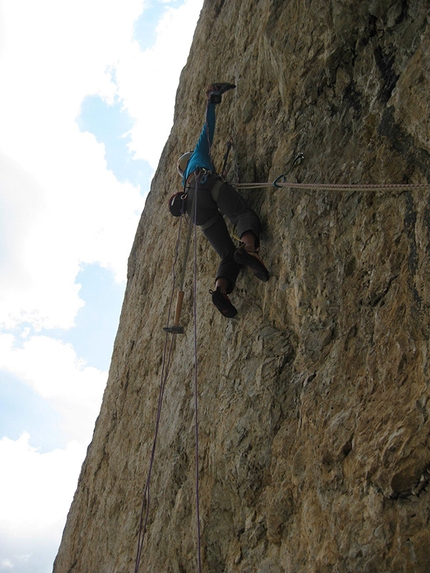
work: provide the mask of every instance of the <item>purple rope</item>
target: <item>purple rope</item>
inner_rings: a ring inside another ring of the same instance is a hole
[[[198,414],[198,372],[197,349],[197,225],[194,225],[194,266],[193,281],[194,299],[193,303],[194,325],[194,398],[195,420],[195,476],[196,486],[195,490],[196,508],[197,547],[198,573],[202,572],[201,553],[201,537],[200,518],[199,485],[199,437]],[[198,182],[196,177],[195,195],[194,200],[194,221],[196,221],[197,211],[197,194]]]
[[[140,565],[149,516],[150,502],[150,483],[155,456],[156,446],[160,422],[164,392],[170,368],[175,338],[171,337],[170,347],[168,349],[168,333],[166,332],[165,342],[163,352],[163,359],[155,429],[148,472],[143,494],[139,526],[136,560],[134,573],[138,573]],[[194,323],[194,359],[195,363],[194,374],[194,397],[195,419],[195,476],[196,486],[195,490],[196,510],[197,550],[198,573],[202,573],[201,550],[200,501],[199,484],[199,436],[198,413],[198,375],[197,352],[197,227],[194,223],[194,272],[193,281],[194,299],[193,303]],[[174,294],[175,278],[175,269],[178,257],[182,220],[181,216],[175,252],[175,257],[172,270],[174,278],[172,292],[169,304],[167,324],[169,324]],[[198,178],[196,178],[194,201],[194,222],[196,221],[197,209],[197,200]]]
[[[144,541],[148,523],[150,504],[150,483],[155,456],[156,446],[160,422],[165,387],[169,372],[174,344],[174,338],[172,335],[169,350],[168,347],[168,333],[166,332],[164,347],[163,351],[162,370],[160,378],[160,386],[154,436],[149,465],[147,477],[143,493],[139,525],[137,549],[134,573],[138,573],[140,565]],[[168,310],[167,326],[170,322],[170,318],[174,296],[175,280],[175,268],[177,263],[178,257],[182,223],[182,218],[181,216],[175,250],[175,256],[172,268],[173,280],[172,290]]]

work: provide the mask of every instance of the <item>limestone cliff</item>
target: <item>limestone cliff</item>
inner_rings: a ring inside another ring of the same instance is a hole
[[[239,311],[237,319],[225,320],[212,305],[209,295],[218,261],[199,230],[197,237],[197,323],[201,545],[203,571],[210,573],[353,572],[427,573],[430,569],[430,499],[429,478],[430,190],[417,189],[341,192],[284,188],[243,191],[264,222],[261,253],[273,276],[265,285],[244,271],[232,298]],[[178,89],[174,125],[165,147],[137,232],[129,261],[128,282],[104,400],[70,512],[54,568],[55,573],[120,573],[134,571],[141,501],[150,458],[156,415],[178,223],[167,213],[166,200],[181,187],[175,168],[177,156],[193,147],[204,119],[205,85],[216,80],[237,83],[237,89],[225,95],[219,108],[213,159],[220,165],[228,137],[234,140],[228,177],[234,181],[270,181],[285,171],[290,182],[323,183],[427,183],[430,179],[430,51],[429,2],[422,0],[206,0]],[[186,333],[177,336],[165,392],[151,484],[151,506],[140,571],[154,572],[197,572],[195,511],[193,263],[191,255],[185,283],[186,293],[181,321]],[[300,165],[292,162],[299,152],[306,157]]]

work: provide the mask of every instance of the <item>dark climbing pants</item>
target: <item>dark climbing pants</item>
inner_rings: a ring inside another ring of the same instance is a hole
[[[239,239],[246,231],[252,231],[256,237],[256,244],[258,248],[261,226],[260,219],[239,193],[230,185],[221,181],[218,175],[214,174],[206,175],[196,177],[188,192],[187,208],[188,214],[195,224],[201,227],[208,240],[221,259],[216,278],[225,278],[229,283],[227,293],[232,292],[238,275],[242,267],[234,259],[234,254],[237,248],[233,242],[222,215],[225,215],[235,227]],[[194,208],[194,200],[195,196],[198,202]]]

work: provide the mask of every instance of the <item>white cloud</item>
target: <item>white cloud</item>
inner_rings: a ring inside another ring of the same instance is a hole
[[[180,8],[168,8],[157,27],[157,39],[153,47],[141,53],[136,42],[130,45],[127,54],[119,60],[117,70],[118,94],[123,100],[130,113],[136,120],[136,124],[131,131],[132,141],[130,146],[138,158],[146,159],[155,170],[160,154],[172,127],[175,94],[182,68],[185,64],[191,43],[195,25],[202,6],[202,0],[186,0]],[[141,73],[135,72],[141,69]]]
[[[30,445],[31,439],[25,432],[19,440],[0,439],[0,572],[45,573],[54,557],[105,386],[107,374],[81,361],[72,346],[46,336],[31,335],[36,329],[70,328],[82,303],[76,278],[83,263],[97,263],[112,270],[118,281],[125,278],[127,259],[143,205],[142,188],[118,182],[106,166],[104,146],[91,134],[80,132],[75,120],[86,95],[97,94],[110,103],[118,96],[137,124],[132,131],[131,152],[155,168],[172,123],[175,92],[203,0],[186,0],[179,9],[168,8],[158,28],[156,45],[143,53],[132,39],[134,23],[144,7],[145,0],[37,0],[0,0],[0,170],[0,368],[28,384],[60,414],[68,444],[65,449],[44,453]]]
[[[71,345],[45,336],[33,336],[23,342],[22,347],[12,334],[1,334],[0,339],[0,369],[8,372],[27,383],[57,411],[61,414],[62,428],[68,439],[76,439],[87,445],[91,438],[95,419],[99,411],[103,393],[107,378],[107,373],[86,365],[84,361],[79,359]]]
[[[132,140],[130,147],[136,158],[145,159],[155,168],[171,126],[176,86],[189,49],[193,27],[202,4],[202,0],[188,0],[178,9],[168,8],[157,30],[157,40],[153,48],[141,53],[136,41],[132,41],[133,24],[143,7],[143,0],[127,0],[107,3],[103,0],[79,0],[71,2],[52,0],[32,1],[0,0],[0,7],[4,25],[0,56],[0,72],[3,87],[0,93],[0,210],[10,211],[9,224],[2,231],[2,242],[8,253],[8,261],[0,271],[0,326],[9,328],[23,321],[31,322],[36,328],[69,328],[82,303],[75,281],[81,263],[98,263],[112,270],[119,281],[126,277],[126,262],[143,204],[139,189],[127,183],[119,183],[106,166],[103,147],[92,134],[80,132],[75,121],[82,101],[87,94],[98,94],[110,101],[116,91],[136,123],[131,132]],[[116,85],[112,80],[112,71],[116,72]]]
[[[0,56],[1,91],[0,96],[0,210],[6,223],[2,230],[2,250],[7,251],[7,260],[0,270],[0,324],[8,328],[23,321],[31,322],[36,328],[70,327],[82,302],[79,298],[79,289],[74,283],[80,264],[98,262],[103,266],[112,269],[118,280],[125,280],[127,259],[143,203],[139,188],[120,183],[106,168],[103,145],[98,143],[93,135],[80,132],[75,121],[85,94],[99,93],[109,100],[117,89],[112,82],[111,71],[130,43],[134,21],[142,10],[143,0],[127,0],[107,3],[102,0],[82,0],[67,2],[55,0],[28,1],[2,0],[0,6],[4,24]]]
[[[69,140],[70,147],[74,136],[73,151],[63,155],[60,149],[56,157],[52,151],[53,162],[51,172],[39,177],[40,182],[15,161],[0,156],[0,174],[2,181],[0,192],[1,250],[4,254],[0,272],[0,325],[11,327],[18,322],[29,321],[39,328],[70,327],[82,303],[79,297],[79,287],[74,284],[82,263],[98,263],[107,268],[111,268],[119,280],[125,278],[127,259],[143,203],[139,190],[126,183],[120,184],[105,166],[104,149],[90,133],[79,133],[77,129]],[[70,163],[71,156],[78,166],[75,171]]]
[[[59,449],[46,453],[41,453],[29,444],[29,435],[24,433],[17,441],[6,438],[0,439],[0,457],[2,461],[2,471],[0,475],[0,491],[1,521],[2,527],[14,528],[19,526],[22,533],[28,535],[42,528],[51,533],[57,534],[55,530],[59,521],[63,520],[76,487],[77,479],[85,453],[85,447],[76,441],[70,442],[64,450]]]
[[[16,441],[5,438],[0,441],[0,457],[2,464],[0,475],[0,537],[2,541],[0,548],[0,571],[24,571],[47,570],[35,568],[35,561],[42,560],[45,553],[52,558],[58,546],[66,515],[74,493],[81,465],[85,455],[85,446],[76,442],[70,442],[65,450],[56,450],[43,454],[29,444],[29,434],[24,434]]]

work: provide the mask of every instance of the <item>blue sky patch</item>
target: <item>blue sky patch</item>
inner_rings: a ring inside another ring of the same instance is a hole
[[[80,296],[86,304],[78,312],[75,322],[76,326],[68,332],[67,341],[72,343],[78,356],[84,359],[89,365],[102,370],[108,370],[110,363],[114,340],[117,330],[124,294],[125,284],[115,282],[111,271],[103,268],[96,264],[92,264],[84,267],[77,277],[76,282],[81,284]]]
[[[118,327],[119,319],[124,295],[125,283],[119,283],[115,282],[112,272],[101,267],[97,264],[91,264],[84,267],[78,275],[76,280],[81,286],[79,293],[80,297],[86,304],[79,310],[75,320],[75,326],[67,330],[59,329],[46,330],[39,333],[72,345],[78,357],[84,360],[87,365],[105,371],[109,370],[114,340]]]
[[[159,0],[150,0],[145,6],[144,10],[140,16],[135,22],[134,27],[134,34],[133,39],[137,41],[141,50],[144,51],[150,48],[154,45],[156,38],[156,28],[165,11],[169,8],[177,8],[183,4],[183,0],[173,0],[167,3]]]
[[[48,404],[46,400],[36,393],[27,384],[10,374],[1,371],[0,390],[0,439],[6,436],[10,439],[16,440],[25,432],[30,433],[30,446],[38,448],[41,453],[65,446],[67,440],[62,435],[60,427],[60,415]]]
[[[109,369],[110,362],[124,294],[125,284],[115,282],[111,271],[103,268],[96,264],[85,266],[76,279],[81,285],[80,296],[85,302],[85,306],[80,309],[75,321],[75,327],[68,330],[54,329],[42,331],[36,334],[51,337],[73,346],[77,356],[85,361],[86,365],[105,371]],[[42,453],[65,447],[67,439],[61,428],[61,418],[54,408],[25,382],[5,371],[0,371],[0,439],[5,436],[15,441],[26,431],[30,436],[30,445],[37,448]],[[15,347],[21,348],[26,340],[16,334]],[[35,334],[30,324],[28,328],[31,334]]]
[[[136,186],[143,185],[146,189],[146,183],[151,178],[153,171],[148,162],[141,159],[134,159],[128,147],[131,140],[130,131],[134,123],[127,111],[123,109],[122,102],[117,100],[111,106],[99,96],[92,95],[85,98],[81,105],[81,113],[76,119],[79,129],[83,132],[87,131],[94,134],[98,142],[103,143],[105,147],[105,157],[108,169],[112,171],[119,182],[128,182]]]

